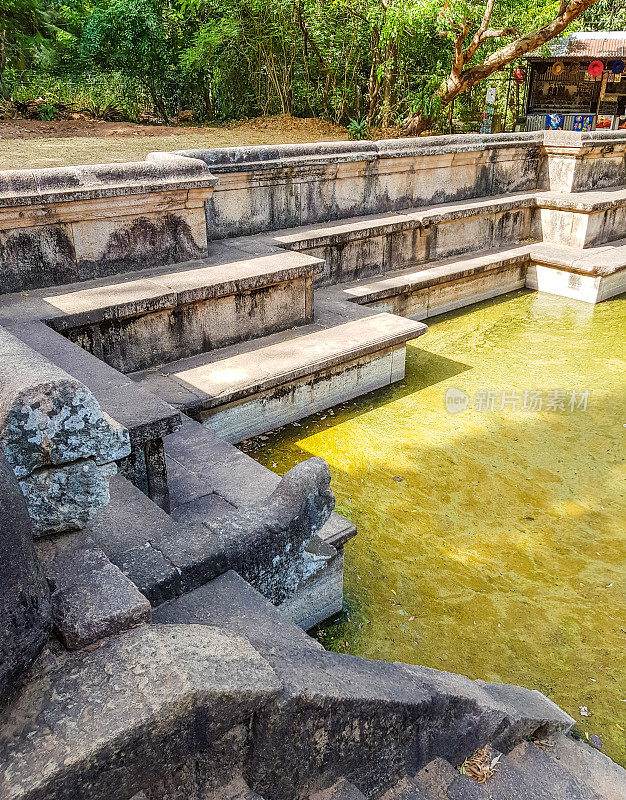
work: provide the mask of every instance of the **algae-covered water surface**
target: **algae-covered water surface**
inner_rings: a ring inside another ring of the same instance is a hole
[[[357,523],[359,536],[346,546],[345,614],[316,633],[328,648],[372,658],[421,664],[491,681],[505,681],[539,689],[576,718],[581,733],[600,735],[609,756],[626,763],[626,519],[624,449],[626,438],[626,296],[594,306],[524,291],[429,320],[429,332],[408,345],[405,381],[243,444],[241,448],[279,474],[311,455],[322,456],[330,465],[338,511]]]

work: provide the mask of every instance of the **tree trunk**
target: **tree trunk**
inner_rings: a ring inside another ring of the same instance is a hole
[[[0,97],[5,98],[5,88],[3,78],[6,65],[6,30],[2,29],[0,32]]]

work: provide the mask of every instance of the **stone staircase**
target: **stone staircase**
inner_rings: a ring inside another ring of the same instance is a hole
[[[445,759],[436,757],[413,776],[402,778],[381,796],[379,800],[556,800],[623,800],[626,788],[624,771],[596,750],[559,732],[540,746],[528,741],[518,744],[507,756],[491,749],[490,756],[499,759],[492,778],[481,784],[462,774]],[[348,780],[342,778],[328,788],[309,795],[307,800],[367,800],[367,796]],[[208,800],[256,800],[260,797],[240,778],[206,796]]]
[[[36,546],[50,593],[51,640],[0,711],[0,796],[5,800],[340,800],[460,800],[483,797],[489,800],[614,800],[626,797],[625,773],[603,755],[568,736],[574,721],[541,693],[405,664],[388,664],[327,652],[303,631],[342,609],[343,546],[357,531],[334,511],[328,466],[312,458],[280,478],[239,451],[233,443],[403,378],[406,342],[427,332],[420,320],[523,287],[595,303],[624,291],[626,284],[626,200],[623,134],[571,138],[509,134],[445,140],[284,147],[153,155],[147,163],[0,176],[3,247],[0,257],[0,412],[42,417],[53,445],[40,446],[24,425],[11,428],[23,450],[43,460],[21,478],[38,488],[41,476],[85,476],[85,455],[97,457],[98,497],[86,478],[79,520],[67,513],[56,527],[40,525]],[[492,778],[479,785],[457,768],[480,747],[499,757]],[[105,453],[88,439],[98,425],[111,439]],[[47,511],[40,492],[30,503],[45,522]],[[39,402],[45,388],[59,408]]]

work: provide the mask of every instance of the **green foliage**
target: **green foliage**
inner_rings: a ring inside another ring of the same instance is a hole
[[[54,105],[50,103],[45,103],[39,110],[39,116],[41,120],[46,120],[48,121],[56,119],[58,116],[58,109]]]
[[[367,119],[363,118],[359,119],[350,119],[347,126],[347,129],[352,140],[361,140],[367,138],[368,132],[368,127]]]
[[[43,97],[50,112],[72,105],[105,116],[116,111],[133,120],[145,110],[165,118],[190,110],[195,119],[228,119],[271,113],[317,116],[348,125],[352,137],[363,137],[373,125],[393,125],[411,115],[428,117],[437,131],[450,125],[448,110],[443,110],[439,91],[449,77],[459,25],[467,24],[470,38],[480,25],[486,0],[233,0],[0,0],[0,89],[21,101]],[[560,0],[496,0],[490,28],[514,27],[527,32],[555,16]],[[599,0],[576,25],[594,29],[626,27],[626,8],[612,0]],[[485,91],[478,89],[458,97],[453,114],[472,128],[480,112]],[[511,38],[489,38],[469,62],[476,64]]]

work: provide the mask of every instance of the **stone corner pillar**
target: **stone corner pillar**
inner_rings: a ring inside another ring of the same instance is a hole
[[[586,133],[570,131],[545,131],[543,138],[543,152],[547,160],[548,189],[553,192],[566,193],[586,191],[617,186],[626,183],[626,137],[622,132],[594,133]]]
[[[44,646],[49,637],[51,626],[51,609],[48,585],[35,553],[32,528],[25,500],[14,474],[3,455],[0,452],[0,703],[4,699],[23,670],[27,668]]]

